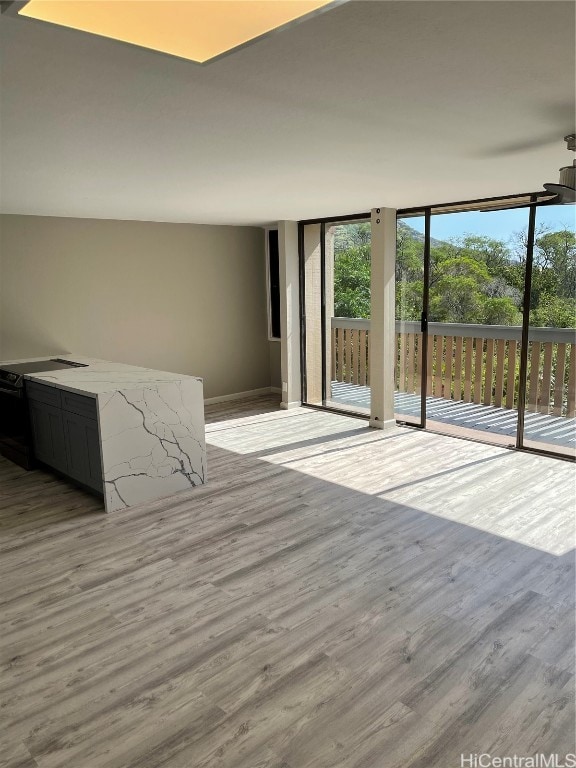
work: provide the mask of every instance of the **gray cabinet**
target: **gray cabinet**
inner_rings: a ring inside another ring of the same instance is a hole
[[[98,426],[96,420],[62,410],[68,469],[67,474],[73,478],[96,490],[102,490],[102,475]]]
[[[34,449],[35,456],[41,461],[86,486],[102,493],[103,487],[100,443],[95,399],[33,382],[29,382],[26,387],[28,399]]]
[[[40,401],[30,400],[30,415],[35,456],[41,461],[63,472],[67,472],[67,458],[62,413],[61,409]]]

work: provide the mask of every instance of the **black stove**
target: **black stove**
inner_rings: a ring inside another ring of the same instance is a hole
[[[24,384],[24,375],[32,373],[41,373],[54,370],[87,366],[85,364],[58,358],[44,360],[22,363],[0,365],[0,454],[27,469],[33,468],[33,461],[32,442],[28,406]]]
[[[25,374],[36,373],[73,367],[86,367],[86,364],[66,360],[58,358],[22,363],[0,365],[0,386],[6,384],[19,388],[23,388],[23,377]]]

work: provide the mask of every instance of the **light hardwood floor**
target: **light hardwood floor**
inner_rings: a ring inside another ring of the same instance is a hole
[[[574,533],[575,467],[569,463],[402,428],[385,434],[367,429],[364,421],[310,410],[278,411],[274,400],[263,398],[208,408],[209,481],[206,486],[169,500],[106,516],[97,500],[43,472],[27,473],[5,461],[0,462],[2,652],[0,766],[17,768],[458,768],[461,754],[486,752],[498,756],[574,752]]]

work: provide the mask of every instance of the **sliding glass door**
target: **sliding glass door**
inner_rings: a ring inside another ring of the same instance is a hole
[[[369,416],[370,410],[369,349],[370,327],[371,271],[371,226],[368,218],[354,217],[349,220],[310,222],[300,224],[300,249],[303,302],[304,357],[303,362],[305,393],[304,401],[308,404],[323,406]]]
[[[527,378],[525,403],[523,441],[524,447],[576,457],[576,451],[576,246],[576,225],[573,206],[538,206],[535,216],[529,307],[528,349],[526,368]]]
[[[328,299],[326,305],[330,321],[330,335],[326,350],[327,368],[331,373],[329,405],[368,415],[370,411],[369,355],[371,294],[371,225],[369,220],[356,220],[348,222],[334,222],[325,226],[325,246],[327,270]]]
[[[395,393],[395,416],[398,421],[417,426],[424,426],[426,381],[424,373],[427,357],[424,311],[426,300],[425,290],[426,242],[427,222],[429,218],[423,212],[397,218],[396,283],[396,306],[395,310],[396,326]]]
[[[436,213],[431,216],[430,239],[429,317],[427,426],[435,431],[484,440],[503,445],[515,446],[517,441],[518,403],[526,254],[526,236],[529,218],[529,207],[509,210]]]
[[[556,206],[537,202],[537,196],[526,195],[519,199],[497,199],[402,211],[397,216],[395,356],[387,363],[395,368],[395,418],[402,423],[502,445],[576,456],[576,233],[574,206]],[[371,400],[370,377],[371,226],[367,214],[344,218],[300,223],[302,366],[304,403],[369,416]]]
[[[425,360],[422,364],[421,387],[427,396],[422,400],[422,421],[428,428],[451,435],[473,438],[497,444],[576,457],[576,231],[574,206],[538,204],[525,197],[525,206],[499,210],[480,205],[477,210],[458,205],[428,210],[430,225],[424,256],[424,309],[429,323],[422,345]],[[416,393],[411,389],[411,356],[419,344],[410,338],[408,318],[417,316],[406,297],[415,295],[404,275],[407,256],[403,236],[406,217],[398,217],[397,317],[406,333],[400,332],[398,366],[399,373],[397,398],[409,403]]]

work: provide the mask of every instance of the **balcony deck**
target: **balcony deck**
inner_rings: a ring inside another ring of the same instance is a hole
[[[486,439],[502,444],[513,443],[516,432],[517,410],[503,407],[448,400],[440,397],[427,396],[427,424],[433,428],[436,424],[440,430],[456,434],[460,433],[466,436],[474,436],[470,433],[484,433]],[[537,443],[538,447],[565,448],[576,450],[576,418],[556,417],[551,415],[531,412],[525,412],[525,443]],[[332,381],[332,404],[337,407],[343,406],[367,413],[370,408],[370,388],[349,383]],[[420,395],[397,392],[395,396],[395,411],[399,420],[404,416],[408,419],[419,418],[420,412]]]

